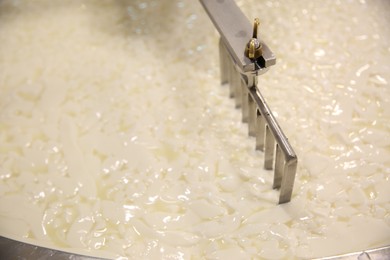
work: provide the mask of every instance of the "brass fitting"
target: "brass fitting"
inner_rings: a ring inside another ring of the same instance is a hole
[[[245,56],[252,60],[254,60],[262,56],[262,45],[260,41],[258,40],[257,35],[258,27],[260,24],[260,22],[258,18],[255,18],[254,20],[253,33],[252,37],[246,46],[245,51]]]

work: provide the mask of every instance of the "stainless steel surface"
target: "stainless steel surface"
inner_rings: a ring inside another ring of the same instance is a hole
[[[252,27],[248,20],[242,12],[237,6],[233,0],[200,0],[201,3],[213,22],[216,28],[219,32],[234,63],[238,68],[241,73],[252,72],[260,72],[264,69],[275,64],[276,60],[274,55],[265,43],[260,38],[260,42],[262,45],[262,61],[253,61],[246,57],[244,53],[245,47],[249,41],[252,35]]]
[[[386,246],[386,247],[377,248],[377,249],[366,250],[364,251],[335,256],[322,258],[318,258],[318,260],[322,259],[323,260],[390,260],[390,246]]]
[[[253,36],[251,26],[248,20],[233,0],[200,0],[221,36],[219,46],[220,50],[221,82],[229,84],[230,90],[230,96],[235,98],[236,107],[242,107],[243,121],[248,123],[248,135],[256,137],[256,149],[264,150],[264,165],[265,169],[270,170],[274,168],[274,177],[273,188],[280,189],[279,204],[288,202],[291,200],[297,166],[297,157],[293,149],[276,120],[262,95],[257,87],[257,75],[263,74],[267,70],[269,66],[274,65],[276,60],[274,55],[264,42],[260,41],[262,46],[261,51],[262,56],[255,55],[250,59],[245,56],[250,52],[247,45],[253,40],[257,40],[257,32],[258,20],[255,20],[253,31]],[[261,58],[265,62],[262,64]]]
[[[0,260],[9,260],[13,259],[24,260],[37,260],[35,259],[44,260],[48,259],[65,260],[91,260],[104,259],[74,254],[60,251],[42,247],[36,246],[29,244],[10,239],[0,236]]]
[[[65,260],[92,260],[105,259],[74,254],[28,244],[17,241],[0,236],[0,259],[5,260],[11,259],[26,260],[37,260],[35,259],[44,260],[48,259]],[[385,260],[390,260],[390,246],[374,249],[351,253],[347,254],[328,257],[320,258],[315,259],[317,260]]]

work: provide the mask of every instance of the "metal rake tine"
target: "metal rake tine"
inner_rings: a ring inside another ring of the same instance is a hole
[[[257,113],[256,120],[256,150],[264,151],[265,129],[266,125],[265,124],[265,120],[261,113],[257,108],[256,110],[256,115]]]
[[[221,85],[229,83],[228,80],[230,79],[228,78],[229,72],[228,63],[230,59],[228,55],[227,51],[225,47],[222,39],[220,37],[219,42],[219,51],[220,65],[220,69]]]
[[[244,79],[241,79],[240,83],[241,87],[242,94],[241,96],[242,102],[241,100],[242,118],[242,122],[247,123],[248,123],[249,119],[249,112],[248,95],[249,97],[248,89],[247,87]]]

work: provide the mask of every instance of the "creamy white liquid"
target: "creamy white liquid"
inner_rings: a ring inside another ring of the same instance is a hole
[[[278,191],[272,190],[273,171],[263,171],[263,153],[254,150],[255,140],[247,136],[247,126],[241,123],[241,113],[228,97],[228,89],[219,85],[218,36],[198,1],[18,1],[2,0],[0,8],[0,235],[72,252],[110,258],[235,259],[263,258],[268,259],[318,257],[390,245],[390,77],[390,6],[388,1],[237,1],[251,20],[255,17],[261,18],[260,34],[277,56],[277,65],[259,79],[259,87],[297,153],[299,164],[292,202],[277,206]]]

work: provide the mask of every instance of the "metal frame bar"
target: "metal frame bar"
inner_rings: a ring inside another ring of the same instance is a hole
[[[199,0],[208,14],[214,25],[219,32],[234,62],[242,73],[251,72],[261,72],[261,70],[257,70],[256,63],[248,58],[244,54],[244,48],[252,34],[252,26],[240,9],[236,4],[234,0]],[[275,56],[265,43],[260,39],[262,46],[262,50],[264,62],[264,69],[275,64],[276,60]]]

